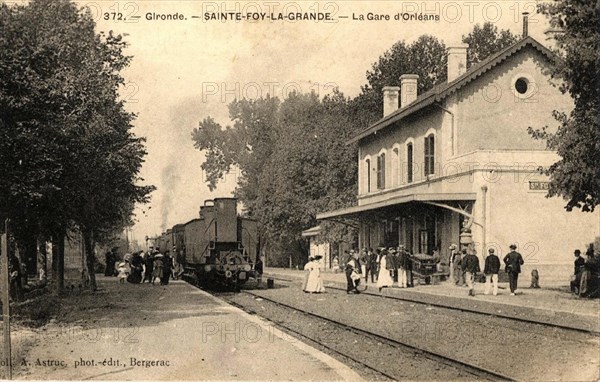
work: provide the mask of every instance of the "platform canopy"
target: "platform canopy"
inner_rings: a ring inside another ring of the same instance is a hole
[[[419,202],[441,206],[448,202],[472,202],[476,200],[476,193],[426,193],[422,194],[412,194],[400,196],[377,202],[345,208],[322,213],[316,215],[317,220],[335,220],[340,218],[345,219],[350,219],[357,218],[364,213],[381,212],[391,207],[414,202]]]

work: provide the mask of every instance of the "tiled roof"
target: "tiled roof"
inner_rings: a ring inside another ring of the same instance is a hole
[[[446,82],[435,86],[428,91],[417,97],[416,100],[405,107],[396,111],[376,122],[356,135],[345,143],[350,144],[358,141],[436,102],[439,102],[500,64],[524,48],[528,46],[536,49],[551,60],[556,58],[555,54],[530,36],[528,36],[481,62],[473,66],[462,75],[457,78],[450,83]]]

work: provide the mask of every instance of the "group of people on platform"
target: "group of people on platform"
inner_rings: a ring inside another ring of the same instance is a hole
[[[360,252],[352,250],[347,254],[348,260],[339,261],[337,256],[331,261],[334,272],[341,268],[345,271],[347,283],[347,293],[358,294],[361,281],[363,277],[366,285],[371,280],[381,292],[385,288],[392,287],[396,282],[399,288],[414,287],[411,254],[401,245],[395,248],[379,248],[375,250],[363,248]],[[517,244],[511,244],[508,252],[501,261],[494,248],[489,248],[485,261],[483,271],[485,278],[484,294],[498,295],[498,282],[503,263],[509,282],[510,296],[518,295],[518,281],[524,262],[523,256],[517,251]],[[590,243],[584,259],[580,250],[575,250],[574,273],[571,279],[571,290],[580,296],[595,297],[600,296],[600,253],[594,251],[594,246]],[[481,273],[480,262],[473,247],[460,249],[453,243],[449,248],[449,279],[455,286],[467,286],[469,296],[474,296],[474,286],[477,276]],[[309,257],[309,262],[305,265],[306,275],[303,286],[304,292],[317,293],[325,292],[320,273],[323,266],[321,256]],[[539,288],[537,271],[533,269],[531,288]],[[439,251],[435,250],[431,256],[440,263]]]
[[[406,250],[404,244],[397,247],[383,248],[379,248],[375,250],[363,248],[360,252],[352,251],[350,254],[351,258],[346,267],[347,283],[347,293],[359,293],[358,286],[360,283],[360,277],[355,276],[355,273],[364,275],[365,283],[369,283],[369,274],[372,283],[375,283],[380,292],[385,288],[392,287],[396,282],[399,288],[405,288],[414,287],[413,268],[413,263],[410,252]],[[439,252],[435,248],[431,255],[431,258],[436,266],[440,261]]]
[[[477,276],[481,271],[479,260],[474,249],[464,248],[459,252],[456,245],[452,244],[450,247],[450,278],[456,286],[468,286],[468,296],[474,296],[474,283]],[[501,263],[499,258],[496,254],[494,248],[489,248],[485,261],[483,273],[486,280],[484,294],[488,295],[491,289],[494,296],[498,294],[498,280],[501,267]],[[512,296],[517,294],[518,279],[524,260],[521,254],[516,251],[517,247],[515,243],[509,246],[510,251],[502,260],[505,265],[505,271],[508,275],[510,291]]]
[[[594,244],[590,242],[585,254],[585,259],[581,255],[581,250],[577,249],[574,252],[575,259],[574,262],[574,272],[571,278],[570,286],[572,292],[581,297],[600,297],[600,252],[594,249]]]
[[[105,274],[109,276],[116,275],[119,279],[120,283],[128,282],[136,284],[147,282],[153,285],[160,282],[160,285],[168,285],[170,278],[177,279],[182,275],[182,268],[172,256],[168,250],[163,253],[151,247],[147,252],[140,251],[125,255],[122,261],[111,263],[108,253],[107,256],[107,264]]]
[[[408,288],[414,286],[413,271],[413,263],[410,254],[403,244],[397,247],[372,249],[363,248],[360,252],[352,250],[349,254],[349,259],[343,262],[347,283],[347,293],[358,294],[361,280],[364,276],[365,283],[369,283],[369,276],[372,283],[375,283],[380,292],[385,288],[392,287],[396,282],[399,288]],[[474,296],[474,285],[476,277],[481,271],[479,260],[474,249],[466,248],[459,251],[457,245],[453,244],[450,247],[450,279],[458,286],[468,286],[468,296]],[[484,294],[498,295],[498,277],[501,267],[501,263],[493,248],[489,248],[483,272],[486,278],[485,290]],[[510,244],[510,251],[504,258],[505,270],[508,274],[511,295],[516,295],[518,279],[524,261],[522,255],[516,251],[517,247],[515,244]],[[320,275],[321,263],[321,255],[311,258],[304,268],[307,272],[303,288],[304,292],[320,293],[325,291]],[[440,260],[439,250],[435,249],[431,255],[436,267]],[[331,265],[339,267],[339,261],[336,256]]]

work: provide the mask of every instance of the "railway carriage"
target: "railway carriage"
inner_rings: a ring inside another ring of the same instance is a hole
[[[185,261],[185,224],[177,224],[172,228],[171,253],[175,260],[177,264],[183,264]]]

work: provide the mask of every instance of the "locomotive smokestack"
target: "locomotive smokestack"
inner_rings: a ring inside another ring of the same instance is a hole
[[[522,13],[523,17],[523,38],[527,37],[528,35],[528,12],[524,12]]]

